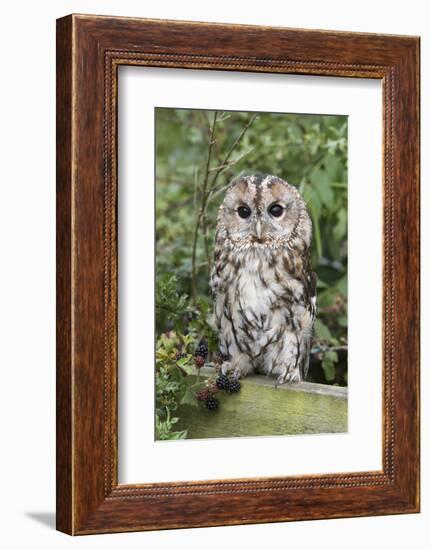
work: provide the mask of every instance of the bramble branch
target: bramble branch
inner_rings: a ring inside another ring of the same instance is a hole
[[[207,190],[211,158],[214,141],[215,128],[217,121],[217,112],[215,110],[212,124],[210,128],[210,134],[206,165],[206,169],[204,175],[204,180],[202,186],[202,199],[199,212],[196,217],[192,249],[192,279],[191,283],[192,291],[192,299],[194,304],[196,304],[197,293],[196,274],[196,256],[198,236],[200,226],[205,214],[207,195]],[[209,253],[207,253],[207,262],[209,259]]]

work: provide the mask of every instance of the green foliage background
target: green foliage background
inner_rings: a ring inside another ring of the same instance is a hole
[[[313,221],[312,262],[318,277],[318,311],[309,377],[314,382],[347,385],[347,116],[340,116],[212,111],[158,108],[156,112],[156,316],[157,336],[169,334],[187,334],[197,342],[204,338],[209,344],[210,352],[217,349],[216,336],[205,321],[212,307],[209,289],[210,266],[217,212],[227,185],[235,176],[260,172],[274,174],[297,186],[307,203]],[[192,254],[195,247],[195,262]]]

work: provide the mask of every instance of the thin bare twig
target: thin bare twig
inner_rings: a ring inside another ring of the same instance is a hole
[[[202,227],[203,231],[204,243],[206,261],[208,268],[209,272],[211,272],[211,258],[209,248],[208,226],[207,218],[206,213],[206,206],[202,217]]]
[[[211,161],[215,143],[215,130],[216,124],[226,118],[218,118],[218,112],[215,111],[212,123],[209,127],[209,138],[207,159],[203,182],[201,186],[201,205],[196,217],[192,249],[192,272],[191,289],[193,303],[196,305],[197,292],[197,273],[198,267],[196,263],[197,247],[200,226],[202,228],[206,261],[209,271],[211,271],[211,262],[208,232],[207,209],[208,205],[214,196],[220,192],[216,188],[217,181],[219,176],[225,169],[234,165],[250,151],[246,152],[237,159],[230,161],[231,156],[247,131],[256,119],[258,115],[253,115],[241,131],[222,160],[217,167],[211,169]],[[210,182],[210,173],[215,173]]]
[[[220,170],[220,173],[224,171],[226,169],[236,164],[242,159],[246,156],[252,151],[253,151],[254,147],[252,147],[240,155],[236,158],[227,162],[226,164],[222,164],[218,166],[214,167],[210,169],[210,172],[216,172]]]
[[[197,294],[197,287],[196,278],[197,274],[196,269],[196,257],[199,228],[205,215],[207,196],[207,190],[212,151],[214,143],[215,128],[217,120],[217,112],[215,110],[212,124],[210,128],[210,134],[207,157],[206,168],[204,175],[204,180],[202,186],[202,197],[201,206],[196,218],[192,248],[192,275],[191,286],[193,303],[196,304]],[[207,262],[210,261],[208,252]]]
[[[313,347],[312,346],[311,353],[325,353],[331,351],[347,351],[349,346],[345,345],[333,346],[323,346],[317,345]]]
[[[198,169],[196,168],[194,172],[194,189],[193,198],[194,210],[196,213],[197,209],[197,202],[198,182]]]
[[[242,139],[247,131],[255,121],[258,115],[254,114],[242,130],[240,134],[239,134],[226,155],[222,163],[221,162],[221,167],[217,170],[215,174],[211,184],[211,188],[215,187],[217,180],[221,172],[223,171],[224,167],[228,162],[235,149]]]
[[[205,202],[204,207],[202,220],[205,251],[209,271],[211,271],[211,260],[209,252],[209,244],[206,211],[207,213],[207,207],[215,191],[218,177],[226,168],[234,165],[251,151],[253,148],[242,154],[236,159],[231,161],[229,160],[236,148],[243,138],[245,134],[257,117],[258,115],[253,115],[237,137],[220,165],[214,169],[207,169],[210,171],[215,171],[215,174],[208,189],[208,191],[204,199]]]
[[[230,185],[230,182],[222,187],[218,188],[218,189],[213,191],[210,196],[208,201],[208,205],[209,204],[218,196],[226,191]]]

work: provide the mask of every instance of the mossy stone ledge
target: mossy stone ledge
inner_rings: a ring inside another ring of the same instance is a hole
[[[275,379],[262,375],[251,375],[241,381],[241,391],[236,394],[227,394],[220,390],[217,395],[221,405],[217,411],[210,411],[203,407],[196,408],[188,405],[181,406],[175,414],[180,418],[175,427],[176,430],[187,430],[187,439],[199,439],[267,435],[265,436],[329,433],[347,433],[347,388],[304,382],[292,385],[283,385],[275,389]],[[207,366],[201,369],[201,377],[214,376],[214,368]]]

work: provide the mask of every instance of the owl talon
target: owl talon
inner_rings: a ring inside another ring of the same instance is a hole
[[[285,382],[284,378],[284,374],[282,374],[276,379],[274,388],[277,389],[278,386],[284,384]]]
[[[222,374],[227,375],[234,380],[238,380],[243,377],[247,375],[248,371],[243,367],[239,366],[235,366],[231,361],[225,361],[220,368]]]
[[[286,382],[287,381],[288,383],[295,384],[301,381],[301,374],[299,369],[297,368],[292,371],[289,372]]]
[[[297,383],[301,380],[299,369],[296,368],[292,370],[288,370],[287,367],[284,372],[278,377],[275,383],[275,388],[276,388],[280,385],[288,383],[288,384]]]
[[[239,380],[242,376],[242,374],[241,370],[237,368],[238,369],[234,369],[232,373],[232,378],[235,380]]]

